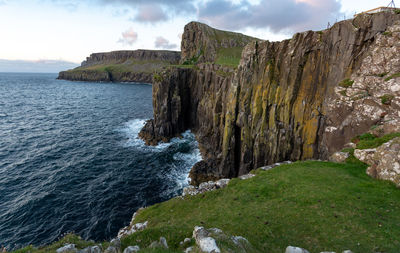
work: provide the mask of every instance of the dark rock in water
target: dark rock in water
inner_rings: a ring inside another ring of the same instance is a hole
[[[386,81],[381,77],[369,80],[370,75],[379,75],[375,71],[382,71],[394,74],[400,72],[400,57],[393,48],[398,46],[396,28],[400,20],[400,16],[394,13],[387,12],[370,15],[358,15],[355,19],[339,22],[329,29],[319,32],[308,31],[294,35],[292,39],[280,42],[252,41],[243,50],[240,62],[236,69],[215,64],[215,51],[221,50],[228,42],[214,44],[208,48],[207,43],[214,40],[210,27],[193,23],[187,24],[182,43],[182,61],[193,62],[193,56],[199,62],[212,62],[198,64],[190,68],[170,68],[161,72],[153,86],[153,98],[154,120],[149,122],[140,136],[148,143],[169,139],[188,129],[195,133],[204,159],[203,163],[194,167],[190,175],[194,184],[210,180],[210,177],[222,178],[239,176],[259,167],[286,160],[327,159],[330,155],[339,150],[355,136],[363,133],[376,123],[389,124],[384,119],[388,113],[391,122],[400,122],[396,111],[399,94],[395,81]],[[383,105],[378,98],[383,95],[379,89],[395,94],[390,101]],[[365,91],[373,92],[361,97],[347,97],[347,92],[356,94]],[[392,40],[381,33],[391,30],[395,36]],[[376,55],[377,64],[372,61],[370,55],[379,51],[381,56]],[[390,58],[390,64],[382,60],[383,56]],[[378,89],[372,88],[376,84],[380,85]]]

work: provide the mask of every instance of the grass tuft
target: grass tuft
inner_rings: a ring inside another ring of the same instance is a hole
[[[392,100],[395,96],[390,94],[386,94],[380,97],[382,104],[386,105],[390,105]]]
[[[400,73],[395,73],[397,74],[394,74],[386,78],[385,81],[388,81],[394,78],[400,77]]]
[[[344,88],[348,88],[352,86],[354,82],[353,80],[349,79],[345,79],[343,80],[339,83],[339,87],[340,86]]]

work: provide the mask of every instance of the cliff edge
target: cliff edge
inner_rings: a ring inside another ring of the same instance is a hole
[[[137,50],[133,51],[116,51],[104,53],[95,53],[90,55],[86,60],[82,62],[81,66],[71,70],[59,72],[58,79],[76,81],[116,82],[136,82],[153,83],[153,73],[160,70],[164,67],[171,65],[178,64],[180,60],[180,52],[159,50]]]
[[[253,169],[276,162],[287,160],[325,159],[334,152],[341,149],[352,138],[365,132],[375,126],[381,128],[383,132],[399,131],[400,86],[398,80],[400,71],[399,38],[400,15],[389,12],[359,15],[354,19],[339,22],[329,29],[317,32],[311,31],[295,34],[292,39],[276,42],[253,40],[243,48],[239,66],[225,65],[217,62],[214,52],[222,49],[228,51],[237,45],[233,43],[223,43],[227,48],[220,46],[215,50],[204,50],[204,45],[214,37],[201,41],[205,34],[212,34],[209,27],[193,22],[186,25],[182,43],[182,62],[198,57],[196,61],[188,61],[193,65],[186,68],[168,68],[159,73],[153,87],[154,120],[149,121],[140,135],[150,145],[180,134],[184,130],[190,129],[196,134],[204,160],[193,167],[191,173],[192,183],[196,184],[210,179],[239,176],[247,173]]]

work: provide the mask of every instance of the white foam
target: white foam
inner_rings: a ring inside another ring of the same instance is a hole
[[[198,144],[193,134],[189,130],[183,133],[182,134],[182,138],[175,138],[171,139],[169,143],[160,143],[156,146],[147,146],[144,141],[140,139],[138,135],[145,124],[147,120],[139,119],[135,119],[127,122],[121,130],[129,139],[123,144],[126,147],[134,147],[141,150],[148,152],[160,152],[164,151],[172,145],[179,145],[184,143],[188,143],[191,147],[190,153],[177,152],[173,155],[173,159],[184,166],[177,166],[171,163],[172,168],[169,174],[164,176],[168,177],[172,181],[176,181],[176,186],[164,192],[165,195],[169,195],[171,192],[175,192],[180,189],[182,189],[188,185],[189,181],[189,172],[193,165],[202,160],[202,156],[198,147]]]

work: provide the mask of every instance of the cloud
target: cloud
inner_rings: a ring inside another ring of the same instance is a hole
[[[333,20],[340,15],[341,4],[335,0],[262,0],[257,4],[252,4],[246,0],[236,3],[225,0],[213,0],[200,4],[198,14],[199,19],[219,28],[228,29],[261,28],[268,28],[275,32],[287,30],[294,31],[301,31],[307,29],[319,29],[325,26],[329,20]]]
[[[165,21],[169,18],[168,17],[163,10],[159,5],[143,5],[141,6],[140,6],[137,14],[134,18],[133,20],[135,21],[142,22],[147,22],[154,23],[158,22]]]
[[[170,43],[168,40],[160,36],[156,38],[155,42],[155,46],[156,48],[169,49],[173,49],[177,48],[177,45],[175,44]]]
[[[155,23],[171,19],[174,15],[191,14],[195,14],[197,10],[195,3],[194,5],[195,0],[136,0],[96,0],[100,3],[106,5],[111,5],[121,7],[121,6],[128,7],[135,11],[136,13],[133,19],[133,21],[148,23]]]
[[[121,37],[118,41],[118,43],[120,43],[132,46],[137,40],[138,38],[138,34],[132,29],[134,28],[130,28],[124,32],[122,32],[122,39]]]

